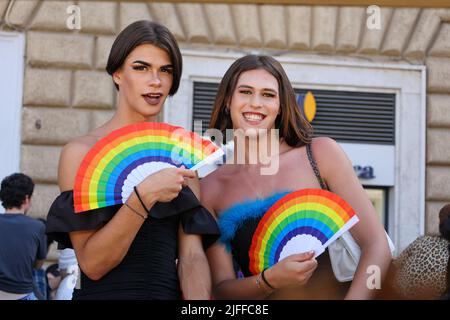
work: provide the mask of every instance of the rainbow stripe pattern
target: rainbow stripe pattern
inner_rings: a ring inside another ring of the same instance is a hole
[[[359,220],[351,206],[344,200],[334,193],[321,189],[302,189],[286,195],[273,204],[260,220],[253,236],[249,252],[249,270],[256,275],[289,255],[314,250],[317,256],[321,254],[327,246],[356,224]]]
[[[221,148],[210,141],[182,128],[164,123],[143,122],[129,125],[114,131],[98,141],[85,156],[77,172],[74,189],[74,207],[76,213],[123,203],[127,200],[132,191],[134,186],[138,184],[151,174],[168,167],[179,167],[183,165],[188,169],[196,170],[221,158],[224,154]]]

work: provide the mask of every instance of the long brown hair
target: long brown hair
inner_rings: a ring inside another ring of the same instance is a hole
[[[289,80],[283,68],[279,62],[270,56],[251,55],[247,55],[235,61],[229,68],[225,74],[219,86],[213,107],[209,128],[221,129],[224,139],[223,143],[225,143],[225,130],[233,128],[230,113],[226,106],[231,104],[231,98],[236,87],[240,75],[244,72],[257,69],[262,69],[267,71],[277,79],[279,90],[280,108],[280,112],[275,121],[275,128],[280,130],[279,135],[289,146],[298,147],[311,143],[312,127],[300,111],[296,100],[295,93]]]

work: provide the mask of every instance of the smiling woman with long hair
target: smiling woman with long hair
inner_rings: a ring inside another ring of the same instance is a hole
[[[167,168],[149,176],[139,184],[124,205],[116,205],[75,214],[73,202],[73,188],[77,171],[83,158],[96,142],[113,131],[130,124],[155,121],[168,95],[175,95],[179,86],[182,68],[182,58],[176,40],[166,27],[150,21],[138,21],[130,25],[119,34],[112,47],[106,70],[111,75],[118,92],[117,110],[112,118],[103,125],[83,136],[74,139],[63,148],[59,164],[58,181],[61,192],[49,211],[47,233],[53,234],[61,247],[74,247],[81,272],[81,289],[75,290],[74,299],[179,299],[182,295],[186,298],[209,298],[211,285],[209,267],[202,247],[201,234],[213,235],[217,231],[217,227],[209,212],[202,208],[197,197],[199,188],[195,172],[182,168]],[[174,206],[164,206],[163,202],[174,202]],[[195,234],[187,234],[184,230],[195,230]],[[189,209],[189,217],[183,208]]]
[[[366,287],[368,265],[377,265],[384,277],[391,258],[383,227],[377,219],[375,210],[357,178],[350,162],[344,152],[334,140],[324,137],[313,139],[311,127],[299,110],[293,89],[280,63],[271,57],[265,56],[248,55],[237,60],[231,65],[221,81],[214,105],[210,127],[223,131],[231,129],[252,132],[248,139],[258,139],[257,148],[252,148],[252,143],[234,144],[234,154],[244,154],[244,162],[224,165],[201,181],[202,202],[209,210],[217,215],[221,232],[221,241],[214,244],[207,252],[211,267],[215,296],[219,298],[232,299],[292,298],[297,299],[366,299],[374,297],[375,291]],[[258,274],[253,274],[249,267],[249,253],[253,244],[252,238],[264,213],[279,199],[291,191],[311,188],[328,189],[346,200],[357,212],[360,222],[351,229],[352,234],[361,248],[362,255],[352,284],[340,283],[334,278],[327,250],[315,260],[313,252],[294,254],[289,256]],[[260,159],[262,143],[273,142],[262,139],[262,132],[279,130],[279,139],[269,149],[268,158]],[[271,175],[259,174],[267,159],[278,162],[278,170]],[[239,266],[245,278],[237,280],[234,262]],[[256,164],[252,164],[250,159],[257,159]]]

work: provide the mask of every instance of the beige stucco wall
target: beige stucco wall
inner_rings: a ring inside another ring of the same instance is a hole
[[[375,61],[407,61],[427,67],[427,144],[426,167],[426,233],[435,233],[437,229],[437,211],[446,202],[450,202],[450,9],[381,8],[382,30],[370,30],[365,27],[367,16],[364,7],[345,7],[254,5],[145,3],[78,1],[82,15],[82,30],[73,32],[66,27],[66,8],[72,1],[40,1],[28,0],[16,1],[8,17],[9,26],[4,22],[8,1],[0,0],[0,26],[6,32],[12,27],[26,34],[26,65],[23,96],[21,170],[33,177],[37,184],[32,216],[45,217],[51,202],[59,193],[56,185],[58,156],[62,146],[71,138],[85,133],[105,121],[112,113],[116,98],[112,82],[104,71],[109,50],[115,35],[130,22],[141,19],[150,19],[165,24],[173,32],[183,48],[225,50],[229,48],[260,51],[275,54],[281,52],[333,56],[363,57]]]

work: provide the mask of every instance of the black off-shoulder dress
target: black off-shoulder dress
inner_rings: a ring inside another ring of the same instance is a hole
[[[200,234],[205,248],[216,241],[219,235],[219,230],[215,220],[209,212],[203,207],[190,189],[186,186],[175,199],[170,202],[164,203],[158,202],[151,209],[148,217],[142,225],[124,258],[118,266],[113,269],[99,280],[95,281],[90,279],[81,271],[81,284],[80,289],[76,289],[73,296],[73,300],[110,299],[155,299],[172,300],[181,298],[181,292],[177,273],[176,260],[178,256],[178,229],[180,222],[186,234]],[[106,224],[122,206],[118,205],[78,213],[74,212],[73,191],[64,191],[56,198],[51,207],[47,219],[47,234],[56,240],[60,249],[72,247],[68,233],[72,231],[94,230]]]

